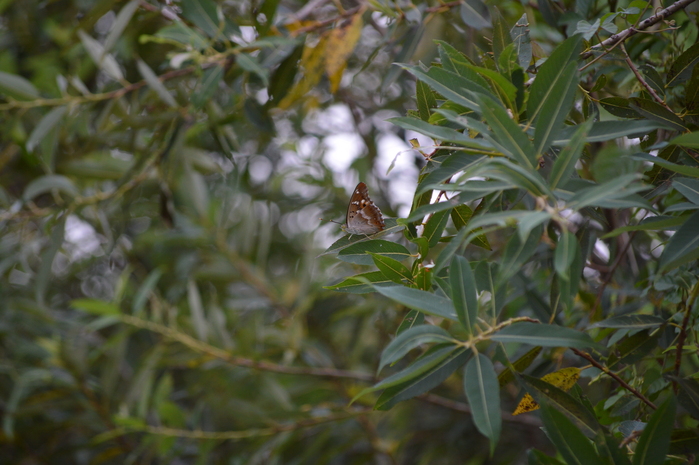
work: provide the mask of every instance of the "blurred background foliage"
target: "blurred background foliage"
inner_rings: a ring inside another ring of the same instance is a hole
[[[493,46],[492,15],[511,27],[525,14],[534,65],[587,20],[592,44],[612,33],[594,22],[629,5],[608,1],[489,2],[467,1],[186,0],[160,3],[146,0],[6,0],[0,1],[0,126],[0,369],[0,447],[4,463],[41,464],[165,463],[169,464],[342,463],[526,463],[526,450],[535,447],[553,453],[536,416],[507,417],[498,449],[490,458],[488,442],[475,429],[456,375],[432,392],[383,412],[373,412],[371,399],[348,405],[354,394],[374,382],[380,351],[392,340],[405,309],[380,296],[333,293],[321,287],[357,270],[320,253],[339,236],[339,228],[317,218],[341,218],[355,182],[366,181],[386,216],[407,215],[423,156],[406,142],[418,136],[385,121],[416,109],[415,80],[392,63],[429,63],[438,58],[437,39],[476,60],[487,60]],[[644,237],[638,252],[623,239],[607,239],[588,259],[590,286],[582,285],[577,303],[589,310],[653,302],[653,290],[640,285],[652,252],[667,236]],[[636,110],[620,100],[643,92],[621,55],[612,54],[596,64],[570,120],[578,123],[596,111],[621,117]],[[625,44],[631,58],[653,66],[645,74],[662,73],[696,40],[696,28],[682,10],[647,34],[640,34]],[[615,151],[582,165],[600,180],[640,169],[640,163],[617,163]],[[668,278],[663,299],[681,303],[697,280],[693,269],[684,267]],[[535,309],[549,275],[534,269],[531,286],[508,301],[509,309]],[[531,372],[538,376],[565,362],[562,351],[547,351]],[[626,222],[610,210],[591,216],[612,230]],[[618,17],[633,24],[662,6],[638,1],[639,18]],[[604,380],[590,386],[590,396],[603,399],[614,386]],[[488,235],[492,250],[502,250],[511,232]],[[694,97],[681,113],[694,128]],[[662,199],[669,205],[683,201],[674,190]],[[514,409],[518,389],[511,385],[507,403]],[[671,160],[697,164],[684,152]],[[610,290],[594,295],[603,278]],[[657,171],[657,187],[669,176]]]

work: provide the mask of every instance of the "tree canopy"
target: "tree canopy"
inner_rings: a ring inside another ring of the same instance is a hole
[[[415,464],[691,464],[699,450],[699,395],[696,320],[699,302],[699,51],[694,0],[656,2],[599,0],[481,1],[184,0],[162,3],[144,0],[0,1],[3,47],[0,51],[0,335],[1,451],[6,463],[124,464],[386,463]],[[362,180],[384,215],[385,229],[373,235],[344,234],[339,226],[319,220],[344,216],[353,187]]]

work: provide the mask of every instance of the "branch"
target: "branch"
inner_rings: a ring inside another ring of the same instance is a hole
[[[372,408],[363,408],[361,409],[354,409],[333,415],[315,418],[304,419],[288,424],[281,424],[266,428],[254,428],[245,430],[216,432],[196,430],[190,430],[178,429],[160,426],[143,425],[145,426],[134,425],[110,431],[104,435],[112,437],[135,432],[143,432],[163,436],[176,437],[203,440],[237,440],[267,436],[311,427],[331,422],[346,420],[360,415],[364,415],[372,412]]]
[[[659,11],[659,12],[640,22],[637,27],[630,27],[612,36],[600,43],[591,47],[589,51],[581,53],[580,58],[585,59],[592,57],[595,51],[602,49],[606,49],[619,43],[661,21],[697,0],[679,0],[668,7]]]
[[[611,377],[616,381],[624,388],[633,394],[653,409],[658,409],[651,401],[638,391],[623,380],[615,373],[605,366],[596,361],[591,355],[574,348],[570,349],[579,356],[587,360],[594,366],[602,371]]]
[[[122,314],[118,317],[125,323],[141,329],[146,329],[178,342],[198,352],[203,353],[232,365],[283,374],[316,376],[320,377],[353,379],[359,381],[376,382],[374,375],[331,368],[302,367],[279,365],[271,362],[259,361],[243,357],[235,356],[226,351],[194,338],[186,334],[166,326],[129,315]]]
[[[675,376],[680,376],[680,371],[683,348],[687,333],[687,328],[694,304],[699,294],[699,282],[697,282],[693,288],[690,296],[685,304],[685,312],[677,344],[676,357],[674,370],[675,372]],[[677,384],[674,380],[672,384]]]
[[[417,397],[417,398],[431,404],[440,406],[458,412],[468,414],[472,414],[470,407],[466,404],[434,394],[424,394]],[[501,417],[503,421],[522,424],[528,426],[541,427],[542,423],[540,419],[534,416],[513,416],[508,413],[502,412]]]
[[[666,109],[674,114],[674,112],[647,82],[639,72],[633,63],[622,42],[620,47],[625,56],[626,62],[638,80],[655,100]]]

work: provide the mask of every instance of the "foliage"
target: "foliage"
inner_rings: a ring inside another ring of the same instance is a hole
[[[1,123],[6,134],[0,158],[0,291],[3,303],[0,386],[3,456],[8,463],[439,463],[683,463],[699,451],[695,324],[699,291],[699,163],[697,33],[680,0],[656,11],[647,2],[500,2],[497,9],[478,0],[444,3],[242,1],[184,0],[170,7],[137,1],[62,1],[42,7],[24,2],[0,2],[6,47],[0,54]],[[407,218],[388,218],[381,237],[344,236],[317,257],[327,231],[314,221],[322,210],[342,211],[346,176],[328,168],[322,143],[340,128],[331,114],[344,107],[364,145],[351,171],[368,180],[383,207],[387,182],[373,179],[382,138],[396,131],[413,131],[420,172]],[[511,417],[526,391],[542,409]],[[562,366],[581,374],[580,385],[554,382]]]

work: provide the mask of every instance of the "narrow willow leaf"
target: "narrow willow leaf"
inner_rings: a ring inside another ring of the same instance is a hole
[[[547,435],[568,465],[584,465],[601,463],[600,457],[597,454],[594,447],[588,438],[578,429],[574,423],[561,413],[547,403],[544,403],[542,407],[542,417]]]
[[[615,121],[603,121],[594,123],[588,134],[587,142],[602,142],[628,136],[634,136],[638,137],[647,134],[660,128],[670,129],[662,122],[645,120]],[[577,128],[577,126],[565,127],[557,134],[552,144],[556,146],[564,146],[570,143],[572,136]]]
[[[575,166],[582,153],[587,136],[593,123],[593,120],[589,120],[578,126],[570,141],[561,151],[555,161],[548,178],[550,190],[554,190],[558,187],[563,187],[575,170]]]
[[[408,307],[422,311],[428,314],[445,318],[454,321],[458,321],[452,302],[449,300],[432,293],[402,286],[388,286],[386,287],[376,287],[375,290],[381,294],[391,299]]]
[[[532,49],[531,40],[529,34],[529,23],[525,12],[513,27],[510,32],[515,47],[515,51],[517,54],[520,67],[525,70],[529,67],[532,57]]]
[[[479,102],[482,114],[492,129],[498,144],[502,146],[506,151],[505,155],[514,160],[524,167],[533,170],[536,165],[537,154],[535,149],[531,142],[526,135],[516,123],[511,119],[503,108],[492,100],[487,98],[479,98]]]
[[[695,178],[699,178],[699,168],[676,164],[659,157],[656,157],[646,153],[637,153],[632,156],[633,159],[651,162],[658,166],[660,166],[671,171]],[[669,142],[676,143],[680,137]],[[691,144],[686,146],[691,148]],[[684,144],[678,143],[679,146]],[[695,134],[695,133],[691,133],[687,135]],[[699,148],[699,144],[697,144],[697,148]],[[697,133],[699,137],[699,133]]]
[[[55,189],[76,198],[78,191],[73,182],[67,177],[60,175],[45,175],[35,179],[28,184],[25,189],[22,196],[25,201],[30,200],[41,194],[43,194]]]
[[[423,313],[417,310],[412,309],[408,312],[399,326],[396,332],[396,335],[399,335],[411,328],[423,325],[425,317]]]
[[[382,255],[398,261],[402,261],[411,256],[409,250],[403,246],[394,242],[382,240],[369,240],[356,243],[345,248],[338,253],[338,259],[346,262],[364,265],[370,265],[374,264],[371,253]]]
[[[461,19],[467,25],[477,30],[491,27],[491,20],[490,13],[487,6],[480,0],[466,0],[461,4],[460,11]]]
[[[541,109],[535,124],[534,145],[536,154],[542,154],[548,150],[563,122],[572,107],[575,94],[579,80],[577,62],[572,62],[563,67],[560,73],[556,73],[549,92],[545,95],[544,99],[541,103]],[[542,67],[546,66],[548,60]]]
[[[20,100],[32,100],[37,98],[40,96],[39,92],[31,82],[21,76],[0,71],[0,92],[13,98]]]
[[[641,329],[656,328],[666,323],[666,320],[657,316],[641,314],[635,314],[631,315],[623,315],[614,317],[592,324],[589,328],[594,328],[598,327],[603,328],[632,329],[637,330]]]
[[[428,239],[430,247],[435,247],[439,241],[446,226],[450,215],[450,211],[449,209],[437,212],[426,222],[422,235]]]
[[[464,390],[470,406],[474,423],[479,431],[490,440],[492,454],[500,436],[501,428],[500,391],[496,374],[492,363],[484,354],[480,354],[472,358],[466,366],[464,374]]]
[[[691,215],[687,220],[675,233],[670,239],[664,249],[659,261],[659,271],[666,272],[683,264],[699,258],[699,211]]]
[[[56,255],[62,246],[64,241],[66,216],[62,216],[53,226],[51,236],[51,241],[49,245],[41,254],[41,265],[36,276],[35,292],[36,300],[40,305],[44,305],[44,298],[50,282],[52,265]]]
[[[663,463],[669,449],[671,434],[674,426],[676,405],[674,395],[661,404],[658,408],[651,416],[636,446],[633,461],[633,465],[659,465]]]
[[[683,178],[675,178],[672,183],[673,187],[678,191],[686,198],[695,205],[699,205],[699,180],[695,179]]]
[[[137,62],[137,67],[140,73],[146,81],[151,89],[153,89],[163,102],[172,107],[176,107],[177,103],[174,98],[169,92],[163,83],[159,79],[158,77],[145,62],[139,59]]]
[[[559,276],[566,281],[570,280],[569,269],[575,257],[576,251],[579,246],[576,236],[572,233],[566,230],[564,230],[557,244],[554,257],[554,267]]]
[[[492,150],[492,146],[484,141],[480,141],[477,139],[472,139],[467,135],[450,128],[432,125],[416,118],[406,117],[396,117],[388,119],[388,121],[405,129],[413,130],[432,138],[438,140],[445,142],[450,142],[467,147],[486,150]]]
[[[512,43],[512,40],[507,29],[507,24],[501,13],[496,9],[493,18],[493,31],[492,44],[495,61],[498,61],[503,51],[508,45]]]
[[[142,311],[148,298],[162,276],[164,271],[160,268],[156,268],[150,272],[134,296],[132,306],[132,314],[139,315]]]
[[[382,353],[378,370],[379,373],[384,366],[388,365],[400,359],[413,349],[421,345],[429,343],[438,343],[443,344],[455,340],[452,336],[443,329],[437,326],[431,325],[415,326],[402,332],[392,341],[386,347]]]
[[[522,374],[518,376],[527,390],[536,400],[540,404],[548,403],[548,405],[554,407],[560,412],[566,415],[577,427],[581,429],[584,435],[588,437],[594,437],[601,428],[594,414],[590,411],[581,403],[569,394],[547,382],[537,378]]]
[[[542,352],[542,347],[538,346],[528,351],[514,362],[511,367],[509,367],[502,371],[498,376],[498,382],[500,387],[502,388],[510,382],[515,379],[515,372],[520,373],[530,366],[536,358]]]
[[[659,230],[676,230],[678,226],[682,225],[688,217],[688,215],[677,217],[666,216],[652,217],[648,218],[637,225],[627,226],[615,229],[609,233],[605,234],[600,238],[605,239],[615,237],[625,232],[632,231]]]
[[[124,77],[121,68],[113,55],[106,53],[102,44],[80,29],[79,28],[78,34],[85,48],[96,66],[113,79],[117,81],[123,81]]]
[[[535,80],[530,89],[530,94],[527,105],[527,112],[528,118],[532,121],[537,121],[541,113],[546,102],[552,98],[554,86],[562,77],[566,73],[570,73],[569,66],[570,62],[576,62],[582,39],[581,35],[574,35],[565,41],[555,49],[547,60],[539,69]],[[553,97],[561,97],[558,94]]]
[[[520,234],[513,235],[506,246],[501,263],[500,272],[498,278],[498,285],[500,285],[508,280],[517,273],[524,264],[534,253],[540,241],[543,228],[539,226],[533,229],[523,241]],[[520,216],[529,215],[533,212],[526,211]],[[470,223],[472,228],[477,222],[478,218]]]
[[[413,277],[411,271],[404,265],[395,259],[378,254],[370,253],[372,259],[377,267],[387,278],[396,283],[401,284],[404,279],[411,283],[413,282]]]
[[[132,0],[125,5],[121,9],[117,15],[111,28],[109,33],[104,42],[104,51],[110,51],[122,34],[125,29],[128,25],[133,15],[137,10],[140,4],[139,0]]]
[[[478,315],[478,296],[475,279],[472,270],[468,261],[462,256],[457,255],[452,259],[449,271],[449,278],[451,286],[453,304],[460,322],[465,329],[468,335],[472,334]]]
[[[697,380],[690,378],[681,378],[673,376],[666,376],[667,379],[676,383],[679,387],[679,391],[677,394],[677,400],[682,407],[695,419],[699,419],[699,383]]]
[[[416,84],[416,99],[420,118],[424,121],[428,121],[431,113],[431,110],[437,106],[436,99],[427,85],[419,79]]]
[[[695,44],[690,47],[675,60],[670,67],[667,73],[666,80],[666,87],[672,87],[687,81],[690,77],[693,69],[698,62],[699,64],[699,44]]]
[[[60,106],[53,109],[43,116],[34,129],[26,141],[26,147],[27,151],[32,152],[44,139],[50,132],[54,128],[60,123],[64,121],[64,116],[67,110],[67,106]]]
[[[654,101],[640,98],[629,98],[630,107],[646,118],[664,123],[678,131],[684,132],[688,129],[686,123],[674,113],[666,109],[665,107]]]
[[[519,322],[506,327],[491,336],[491,340],[504,343],[515,342],[538,346],[551,347],[573,347],[578,348],[595,347],[596,345],[587,334],[565,327],[554,325],[538,324],[526,322]]]
[[[382,286],[394,285],[392,281],[385,277],[383,273],[379,271],[372,271],[374,272],[363,273],[345,279],[339,283],[331,286],[324,286],[325,289],[354,294],[364,294],[374,292],[374,288],[373,285]]]
[[[541,381],[548,383],[565,392],[569,391],[578,381],[580,373],[580,369],[576,367],[567,367],[546,375],[541,378]],[[517,415],[539,409],[540,405],[534,401],[533,397],[529,394],[526,394],[521,400],[512,415]]]
[[[118,306],[112,303],[103,301],[96,299],[75,299],[70,302],[71,307],[97,315],[105,315],[116,316],[120,314],[121,312]]]
[[[445,380],[467,361],[471,353],[469,349],[462,347],[453,350],[449,355],[427,371],[405,383],[391,387],[385,390],[379,397],[374,408],[377,410],[388,410],[401,401],[409,399],[424,393],[437,386]]]

